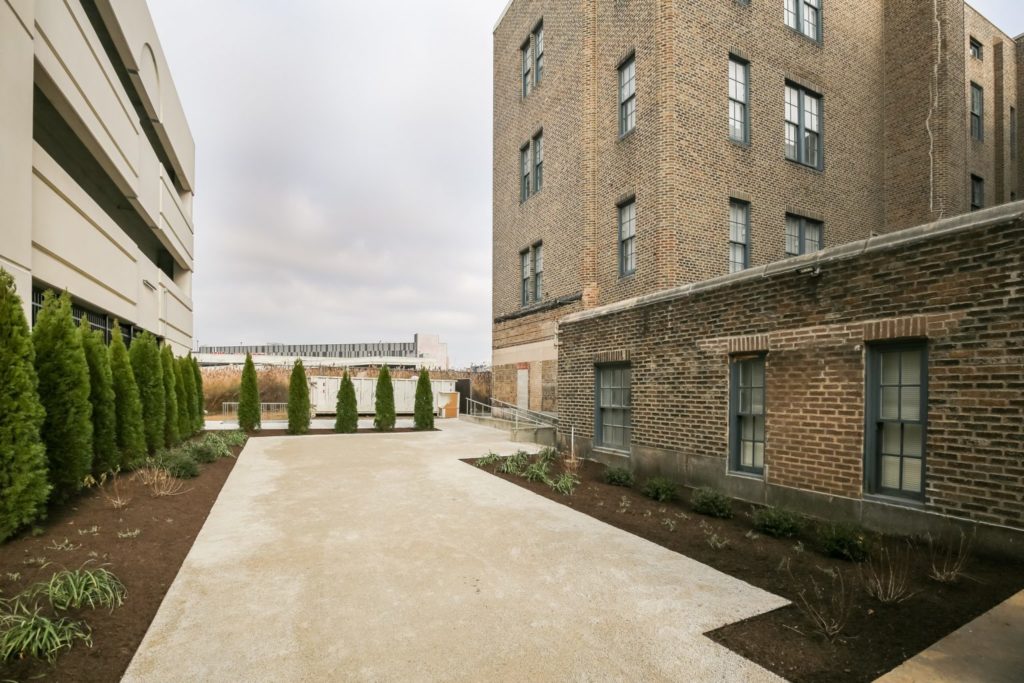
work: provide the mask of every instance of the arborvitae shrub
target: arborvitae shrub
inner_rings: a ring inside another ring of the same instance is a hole
[[[414,425],[417,430],[430,430],[434,429],[434,401],[429,373],[426,369],[421,369],[417,383],[416,389],[414,409]]]
[[[198,402],[195,395],[196,389],[191,357],[182,357],[177,359],[178,371],[182,380],[183,389],[185,397],[185,413],[188,429],[186,433],[190,435],[194,434],[198,431],[196,427],[196,416],[198,408]]]
[[[388,368],[385,364],[381,369],[376,386],[376,393],[374,427],[380,431],[390,431],[394,429],[396,418],[393,387]]]
[[[239,428],[247,432],[257,431],[261,426],[260,399],[256,371],[250,354],[247,353],[242,373],[238,414]]]
[[[140,395],[126,346],[125,346],[120,326],[115,321],[109,352],[115,400],[116,444],[119,451],[120,465],[122,469],[132,469],[141,463],[146,455],[146,446]]]
[[[193,373],[195,389],[196,410],[195,417],[195,431],[200,433],[205,427],[205,400],[203,386],[202,374],[197,360],[189,354],[189,358]]]
[[[93,449],[92,406],[89,399],[89,370],[79,334],[73,321],[70,296],[65,292],[58,296],[47,290],[33,330],[33,341],[40,400],[46,412],[41,434],[46,448],[50,482],[53,487],[51,502],[62,503],[83,487],[85,478],[91,473]]]
[[[176,401],[176,416],[179,438],[184,439],[190,436],[193,432],[194,421],[191,416],[190,407],[194,403],[192,398],[188,393],[182,369],[182,358],[176,358],[172,360],[171,369],[174,378]],[[191,377],[191,371],[188,376]]]
[[[161,375],[163,380],[165,413],[164,426],[164,446],[169,447],[176,445],[180,440],[181,436],[179,429],[178,390],[175,377],[173,352],[167,343],[160,349]]]
[[[164,424],[166,414],[165,390],[160,353],[155,337],[150,332],[146,332],[132,341],[129,354],[141,401],[144,431],[147,450],[153,454],[165,444]]]
[[[292,434],[303,434],[308,431],[310,423],[310,408],[309,389],[306,374],[301,359],[296,359],[293,368],[290,379],[289,388],[288,413],[288,432]]]
[[[46,452],[40,434],[45,415],[38,396],[33,347],[21,300],[16,292],[12,276],[0,268],[0,543],[12,536],[16,531],[42,518],[51,488],[47,480]]]
[[[358,429],[358,412],[357,401],[353,382],[346,369],[343,375],[337,396],[335,432],[352,433]]]
[[[110,360],[103,334],[97,330],[91,330],[87,322],[83,321],[80,327],[79,332],[89,371],[90,387],[90,401],[92,405],[93,447],[92,473],[98,477],[102,474],[117,469],[120,465],[120,457],[116,442],[116,419],[115,398]]]

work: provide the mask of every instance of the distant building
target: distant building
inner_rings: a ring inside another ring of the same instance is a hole
[[[46,289],[71,293],[75,317],[109,336],[116,318],[128,339],[145,329],[183,353],[191,348],[193,319],[192,288],[194,228],[192,217],[195,146],[146,2],[24,0],[0,5],[0,203],[0,267],[12,274],[28,315],[34,317]]]
[[[250,345],[201,346],[197,352],[208,362],[213,362],[212,356],[223,355],[229,356],[250,354],[254,356],[313,359],[365,359],[368,364],[388,363],[396,366],[396,360],[407,359],[433,362],[409,362],[410,366],[449,369],[447,344],[440,341],[439,334],[415,334],[411,342],[328,343],[324,344],[293,344],[271,343]]]

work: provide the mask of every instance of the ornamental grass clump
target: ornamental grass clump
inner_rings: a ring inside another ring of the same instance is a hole
[[[56,504],[65,502],[83,487],[85,479],[92,471],[93,447],[92,405],[90,401],[89,369],[80,336],[73,322],[70,296],[65,292],[58,296],[47,290],[32,331],[39,397],[45,412],[41,435],[46,448],[50,484],[53,488],[49,502]]]
[[[0,385],[0,544],[22,528],[40,520],[45,514],[46,502],[51,488],[47,478],[47,464],[45,447],[40,434],[45,415],[37,393],[37,378],[34,363],[34,352],[21,300],[15,291],[13,277],[0,268],[0,364],[4,380]]]
[[[53,619],[43,614],[42,608],[37,605],[29,607],[19,600],[15,600],[9,607],[0,607],[0,661],[29,657],[45,660],[52,663],[62,650],[71,648],[75,641],[80,641],[91,647],[92,643],[90,628],[83,622],[63,618]]]
[[[105,607],[111,610],[122,605],[127,594],[125,587],[117,577],[105,568],[87,569],[83,567],[75,570],[63,570],[54,574],[49,581],[38,584],[28,590],[31,596],[39,595],[45,597],[54,609],[62,611],[87,607],[92,608]]]

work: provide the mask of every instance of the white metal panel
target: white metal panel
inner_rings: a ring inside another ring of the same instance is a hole
[[[341,378],[333,376],[312,376],[308,378],[310,389],[310,401],[313,411],[318,414],[329,413],[333,414],[336,409],[336,399],[340,386]],[[414,412],[415,401],[416,379],[393,379],[396,414],[410,414]],[[358,410],[360,414],[374,414],[375,408],[377,378],[353,378]],[[455,391],[455,380],[431,380],[434,399],[435,412],[443,405],[446,399],[441,395]]]

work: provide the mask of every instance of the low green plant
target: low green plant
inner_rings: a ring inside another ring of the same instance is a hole
[[[558,451],[555,448],[547,447],[539,451],[536,456],[536,462],[541,462],[550,465],[558,461],[559,457]]]
[[[237,447],[244,446],[249,436],[244,431],[238,430],[220,431],[218,434],[228,447]]]
[[[564,472],[554,479],[549,481],[549,484],[554,491],[564,495],[571,495],[579,484],[580,480],[574,475],[568,472]]]
[[[834,523],[827,523],[819,526],[817,535],[821,550],[826,555],[855,562],[861,562],[868,558],[869,554],[868,540],[863,529],[852,524]]]
[[[199,473],[199,468],[196,461],[188,450],[183,448],[176,448],[160,452],[155,460],[158,467],[165,470],[173,477],[177,479],[186,479],[195,478]]]
[[[635,482],[635,478],[633,474],[628,468],[622,467],[613,467],[605,470],[604,475],[605,482],[611,485],[628,487],[632,487]]]
[[[59,611],[64,611],[70,609],[106,607],[113,609],[122,605],[126,596],[126,590],[123,584],[113,573],[102,567],[94,569],[81,568],[74,570],[63,570],[54,574],[49,581],[40,583],[29,589],[28,594],[32,596],[40,595],[47,598],[53,608]]]
[[[217,434],[212,432],[207,434],[201,439],[183,445],[182,450],[188,453],[196,462],[210,464],[223,457],[231,455],[230,449],[224,438]]]
[[[755,528],[773,537],[792,537],[799,533],[801,525],[801,518],[795,513],[784,508],[774,507],[757,508],[753,513],[752,518]]]
[[[75,641],[81,641],[91,648],[91,633],[86,623],[63,618],[52,619],[43,614],[38,604],[30,608],[19,599],[15,599],[12,603],[0,609],[0,660],[4,661],[17,658],[30,657],[45,660],[52,663],[62,649],[70,649]]]
[[[490,451],[488,454],[478,459],[474,463],[475,466],[481,468],[493,466],[502,461],[502,457]]]
[[[501,463],[498,467],[498,471],[506,474],[521,475],[529,463],[529,455],[523,451],[520,451],[503,459]]]
[[[677,482],[669,478],[660,476],[656,476],[647,480],[641,491],[642,494],[658,502],[670,502],[678,499],[679,495]]]
[[[731,506],[732,502],[730,498],[721,492],[709,487],[701,487],[693,491],[691,498],[691,503],[693,510],[701,514],[724,519],[731,518],[733,515]]]
[[[537,461],[527,466],[521,475],[527,480],[533,482],[546,482],[549,477],[549,465],[543,461]]]

